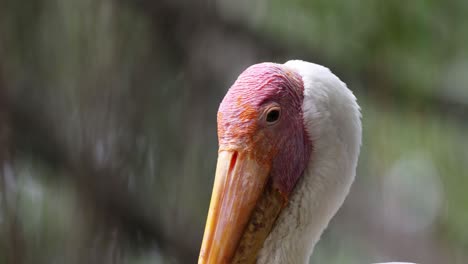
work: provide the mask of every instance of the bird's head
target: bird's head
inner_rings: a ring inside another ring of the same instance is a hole
[[[283,208],[288,204],[288,200],[296,184],[301,177],[309,161],[312,150],[312,142],[304,124],[303,115],[304,84],[300,75],[285,65],[270,63],[262,63],[251,66],[243,72],[229,90],[221,104],[218,113],[218,131],[219,149],[216,173],[210,207],[200,254],[199,263],[254,263],[258,253]]]

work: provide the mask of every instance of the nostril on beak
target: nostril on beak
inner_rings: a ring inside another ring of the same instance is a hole
[[[237,161],[238,153],[239,152],[235,151],[232,156],[230,163],[229,169],[229,173],[231,173],[235,166]]]

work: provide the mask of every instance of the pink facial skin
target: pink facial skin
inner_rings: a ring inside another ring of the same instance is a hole
[[[237,79],[224,98],[218,110],[218,137],[220,150],[235,150],[250,155],[260,163],[270,168],[270,176],[274,185],[286,198],[288,197],[307,165],[312,151],[312,145],[304,126],[302,106],[304,98],[304,85],[300,75],[281,64],[267,63],[260,63],[247,68]],[[267,113],[273,110],[280,110],[279,119],[275,122],[267,122]]]

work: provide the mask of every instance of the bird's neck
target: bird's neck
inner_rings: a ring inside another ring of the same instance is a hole
[[[344,147],[338,142],[335,147],[321,149],[316,147],[308,169],[297,185],[291,197],[288,205],[282,212],[276,222],[259,255],[258,264],[301,263],[307,263],[318,240],[331,219],[344,201],[354,177],[355,165],[348,161]]]
[[[359,109],[354,96],[339,79],[327,69],[318,65],[297,61],[292,61],[285,64],[300,73],[303,77],[305,87],[303,109],[305,125],[313,147],[313,151],[307,168],[303,175],[296,185],[287,206],[279,216],[259,255],[257,264],[302,263],[307,263],[314,248],[324,230],[343,202],[348,193],[354,179],[361,141],[361,126]]]

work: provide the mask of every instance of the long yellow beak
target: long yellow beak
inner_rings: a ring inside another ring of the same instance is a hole
[[[216,174],[207,221],[198,263],[203,264],[255,263],[258,253],[270,231],[285,202],[284,197],[269,184],[268,177],[271,164],[263,164],[257,161],[251,155],[240,152],[223,150],[219,152]]]

